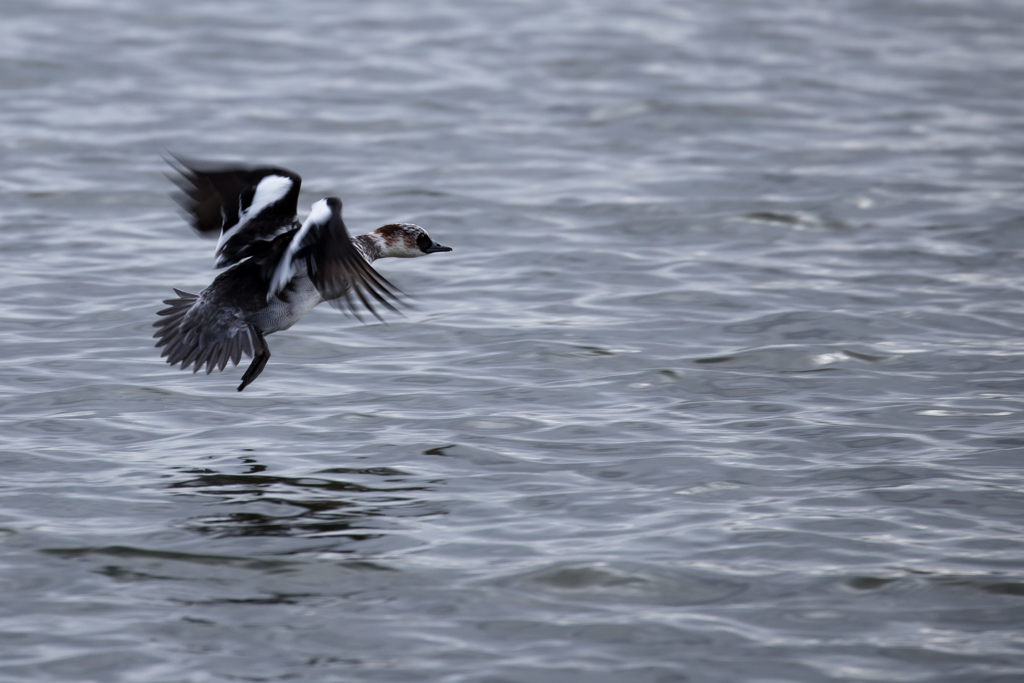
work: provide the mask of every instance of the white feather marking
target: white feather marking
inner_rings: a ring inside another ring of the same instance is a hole
[[[268,175],[261,179],[256,188],[252,201],[246,210],[241,212],[237,223],[230,230],[223,232],[218,241],[216,253],[219,255],[224,245],[233,237],[254,217],[268,207],[285,197],[293,186],[293,181],[288,177],[277,175]]]
[[[387,246],[382,236],[374,232],[370,232],[353,239],[353,244],[366,262],[371,263],[384,254],[386,250]]]
[[[285,287],[295,274],[292,264],[293,255],[301,248],[302,242],[310,230],[314,225],[323,226],[329,222],[332,216],[332,212],[325,198],[313,204],[306,220],[290,242],[287,249],[280,259],[269,287],[267,298],[268,302]]]

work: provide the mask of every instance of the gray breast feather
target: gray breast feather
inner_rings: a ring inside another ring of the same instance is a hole
[[[289,281],[283,290],[270,300],[266,306],[251,316],[250,321],[265,334],[287,329],[293,325],[314,307],[323,301],[319,293],[308,276],[303,273],[295,276]]]

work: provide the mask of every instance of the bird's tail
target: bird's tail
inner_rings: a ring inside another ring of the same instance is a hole
[[[171,366],[180,363],[183,370],[194,364],[193,373],[205,366],[208,374],[215,369],[223,370],[228,363],[238,364],[243,355],[254,357],[268,350],[258,331],[245,321],[241,312],[231,307],[220,307],[197,295],[174,289],[179,298],[164,300],[168,307],[156,313],[161,318],[153,325],[158,329],[154,335],[157,347],[164,347],[161,354]]]

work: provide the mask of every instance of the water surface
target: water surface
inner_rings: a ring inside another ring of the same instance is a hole
[[[4,471],[0,509],[0,680],[44,682],[399,681],[488,682],[1007,682],[1024,678],[1024,546],[1022,542],[1024,258],[1024,6],[1014,2],[550,2],[198,3],[9,0],[0,23],[0,254],[0,465]],[[269,341],[275,355],[257,383],[238,395],[239,368],[206,377],[168,368],[151,345],[151,322],[173,286],[197,292],[212,279],[212,244],[195,238],[175,211],[161,156],[166,150],[202,158],[278,163],[304,175],[302,206],[338,194],[355,233],[400,220],[421,224],[453,253],[378,264],[381,272],[418,300],[406,317],[364,327],[323,306]]]

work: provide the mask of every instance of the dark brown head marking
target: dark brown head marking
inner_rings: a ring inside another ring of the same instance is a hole
[[[425,236],[423,230],[414,224],[398,223],[383,226],[376,231],[381,237],[386,245],[391,248],[402,248],[414,252],[422,249],[419,241],[425,238],[429,247],[430,238]]]
[[[389,241],[394,238],[394,235],[403,231],[405,226],[401,224],[390,224],[381,227],[376,230],[384,239]]]

